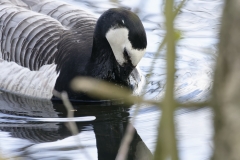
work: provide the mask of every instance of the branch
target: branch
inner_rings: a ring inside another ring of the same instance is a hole
[[[76,123],[73,121],[72,121],[74,117],[74,109],[70,101],[69,100],[68,96],[66,92],[63,92],[61,93],[55,90],[53,90],[53,95],[59,98],[63,101],[63,103],[66,108],[68,113],[67,115],[69,119],[70,119],[72,120],[68,122],[69,126],[69,130],[71,131],[72,135],[74,135],[76,139],[76,140],[78,143],[78,148],[81,149],[85,149],[85,147],[81,145],[80,140],[81,139],[77,136],[79,133]],[[87,159],[92,159],[90,155],[86,151],[82,153],[86,154],[85,155]]]

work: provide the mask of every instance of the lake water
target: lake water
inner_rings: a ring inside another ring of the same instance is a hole
[[[15,156],[27,159],[62,159],[71,159],[81,160],[90,159],[109,160],[113,159],[116,155],[127,124],[131,119],[134,110],[137,106],[127,106],[120,103],[115,103],[111,105],[102,103],[78,105],[80,104],[74,104],[75,112],[75,118],[71,119],[66,118],[66,109],[62,104],[21,97],[5,93],[0,93],[0,151],[3,156],[10,158]],[[211,89],[214,64],[216,57],[218,38],[218,33],[223,4],[222,0],[191,0],[182,8],[180,14],[176,19],[175,27],[181,31],[181,38],[177,44],[177,57],[176,61],[177,65],[176,80],[176,98],[182,102],[192,101],[196,102],[208,99]],[[164,6],[163,1],[150,0],[146,1],[142,0],[122,0],[118,4],[113,1],[101,0],[62,0],[68,3],[81,7],[98,16],[107,9],[120,6],[129,8],[137,13],[142,21],[147,32],[148,42],[147,52],[139,65],[144,75],[148,74],[156,51],[165,34],[163,10]],[[213,146],[212,140],[213,132],[212,110],[206,106],[206,108],[178,109],[175,114],[176,127],[180,159],[185,160],[201,160],[210,159]],[[154,151],[156,140],[158,122],[162,112],[156,106],[142,106],[133,125],[136,131],[132,142],[130,148],[128,159],[141,159],[142,156],[150,157]],[[164,93],[165,79],[165,58],[163,49],[161,54],[156,60],[156,65],[154,66],[153,75],[149,80],[145,94],[146,98],[161,99]],[[79,135],[73,136],[68,129],[68,121],[75,121],[79,131]],[[174,2],[180,3],[180,0]]]

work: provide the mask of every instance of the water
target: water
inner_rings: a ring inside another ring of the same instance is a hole
[[[114,159],[117,152],[127,124],[131,118],[134,110],[136,106],[127,106],[120,103],[116,103],[111,106],[104,104],[96,104],[80,105],[74,104],[75,110],[75,119],[70,119],[66,118],[66,109],[62,104],[49,101],[43,101],[21,97],[5,93],[0,93],[0,150],[3,155],[7,157],[17,156],[27,159]],[[211,88],[214,63],[216,56],[218,37],[218,31],[223,4],[222,0],[191,0],[185,5],[180,14],[176,19],[175,27],[181,31],[181,38],[177,44],[177,53],[176,92],[176,98],[180,101],[184,102],[189,101],[203,101],[209,98]],[[201,160],[210,159],[213,147],[212,140],[213,131],[212,112],[210,108],[206,107],[201,109],[178,109],[175,113],[179,154],[181,159],[188,160]],[[98,16],[108,8],[120,6],[127,7],[138,13],[147,31],[148,43],[147,53],[141,61],[139,65],[144,75],[148,74],[150,66],[154,58],[154,54],[163,38],[165,33],[164,26],[164,18],[163,13],[164,5],[161,1],[151,0],[146,1],[142,0],[122,1],[117,4],[112,1],[102,0],[93,0],[89,1],[81,0],[63,0],[65,2],[79,6]],[[158,122],[162,112],[156,106],[142,106],[136,119],[136,123],[133,126],[136,132],[130,147],[129,159],[145,159],[150,158],[155,149]],[[146,98],[161,99],[164,93],[165,79],[165,58],[163,49],[161,55],[157,58],[153,73],[153,77],[151,77],[147,86]],[[80,133],[73,137],[69,129],[68,121],[75,121]],[[177,4],[181,2],[176,0]]]

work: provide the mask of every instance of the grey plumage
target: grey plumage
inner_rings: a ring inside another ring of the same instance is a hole
[[[52,92],[58,75],[56,71],[69,56],[65,50],[74,46],[85,48],[78,41],[91,40],[97,18],[85,11],[60,1],[48,0],[0,0],[0,68],[1,72],[0,77],[0,90],[8,91],[8,92],[46,99],[50,99],[52,96]],[[135,88],[135,93],[139,93],[144,82],[138,69],[134,69],[130,77]],[[76,36],[66,40],[59,46],[58,45],[61,40],[61,36],[65,36],[65,38],[74,34],[75,32]],[[89,37],[81,37],[81,34],[85,34],[87,32]],[[58,47],[61,48],[61,52],[58,52]],[[70,29],[72,33],[68,33]],[[57,62],[59,66],[55,66]]]
[[[0,15],[1,43],[1,56],[4,60],[13,61],[20,65],[28,68],[32,70],[38,70],[42,66],[46,64],[52,64],[56,57],[57,49],[57,45],[61,37],[61,34],[71,28],[72,29],[77,28],[82,30],[91,28],[93,31],[96,20],[97,19],[90,14],[87,14],[86,12],[67,4],[60,2],[47,0],[37,1],[32,2],[27,0],[10,0],[12,1],[0,0]]]

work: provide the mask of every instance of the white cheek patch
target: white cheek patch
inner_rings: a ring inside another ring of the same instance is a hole
[[[112,28],[106,33],[106,37],[111,47],[115,57],[117,61],[120,65],[123,65],[126,61],[123,54],[124,49],[126,41],[128,40],[128,30],[125,28],[121,28],[115,29]]]
[[[126,59],[125,59],[123,54],[125,48],[127,51],[133,66],[136,66],[139,62],[143,56],[145,52],[145,49],[140,50],[136,49],[133,49],[132,45],[128,38],[129,30],[126,28],[115,28],[117,29],[112,28],[106,33],[106,37],[111,47],[115,57],[117,61],[121,66],[125,63],[126,63]]]

